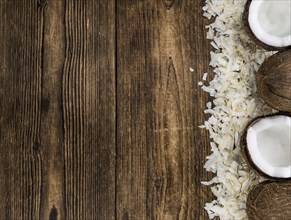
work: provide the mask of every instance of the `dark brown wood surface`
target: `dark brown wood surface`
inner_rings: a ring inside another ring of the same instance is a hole
[[[203,110],[209,98],[197,85],[203,73],[210,70],[208,66],[210,46],[203,28],[208,21],[202,17],[203,0],[66,0],[0,0],[0,103],[0,219],[69,219],[122,219],[126,220],[153,219],[167,220],[176,219],[208,219],[204,204],[212,199],[210,189],[201,185],[200,181],[208,179],[212,176],[203,169],[205,158],[210,152],[207,132],[198,128],[205,120]],[[195,72],[189,71],[190,66]]]

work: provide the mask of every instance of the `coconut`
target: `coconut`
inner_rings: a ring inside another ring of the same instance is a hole
[[[246,31],[254,42],[262,47],[267,50],[282,50],[286,49],[291,48],[291,0],[248,0],[245,6],[245,9],[243,15],[243,21]]]
[[[282,220],[286,219],[291,219],[291,210],[290,206],[291,202],[291,182],[274,182],[266,181],[254,187],[251,191],[248,196],[247,203],[247,210],[248,216],[250,220],[264,219],[268,220],[269,219],[278,219]]]
[[[273,108],[282,111],[291,112],[291,50],[276,53],[266,60],[260,67],[256,76],[257,90],[262,99],[263,99]]]
[[[261,175],[266,177],[270,179],[291,179],[291,114],[284,114],[283,113],[271,115],[258,117],[251,121],[245,130],[241,140],[241,146],[247,162]]]

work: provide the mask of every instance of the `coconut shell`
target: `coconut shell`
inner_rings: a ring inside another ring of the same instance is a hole
[[[291,112],[291,50],[287,50],[289,51],[280,52],[272,56],[263,63],[259,69],[257,75],[256,73],[256,78],[257,90],[261,98],[265,100],[268,105],[277,110],[287,112]]]
[[[254,187],[249,194],[247,200],[247,213],[250,220],[272,220],[270,219],[279,220],[284,220],[291,219],[291,182],[271,182],[268,181],[261,183]]]
[[[263,42],[257,38],[250,27],[248,19],[249,15],[249,8],[252,1],[253,0],[247,0],[244,10],[242,19],[244,27],[247,33],[251,39],[253,41],[259,46],[265,49],[265,50],[272,51],[277,51],[286,50],[291,48],[291,45],[286,47],[277,47],[269,45]]]
[[[269,180],[274,180],[283,181],[290,180],[291,178],[282,178],[274,177],[270,176],[258,168],[252,160],[252,159],[247,147],[247,139],[246,141],[247,133],[248,129],[260,120],[265,118],[270,117],[281,115],[285,115],[286,116],[291,117],[291,114],[289,113],[284,113],[280,112],[282,113],[271,114],[257,117],[250,121],[250,122],[245,129],[241,137],[240,144],[244,158],[245,158],[246,162],[252,169],[256,171],[257,174],[264,177]]]

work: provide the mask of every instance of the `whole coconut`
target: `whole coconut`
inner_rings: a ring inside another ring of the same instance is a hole
[[[291,182],[274,182],[266,181],[254,187],[248,196],[247,203],[247,208],[248,218],[251,220],[269,220],[273,219],[280,220],[286,220],[291,219],[291,196],[290,198],[291,192]]]
[[[291,50],[276,53],[266,60],[260,67],[256,76],[257,91],[261,98],[265,100],[268,105],[277,110],[287,112],[291,112]]]

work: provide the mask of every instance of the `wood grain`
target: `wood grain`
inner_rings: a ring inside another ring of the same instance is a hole
[[[0,0],[0,46],[2,53],[0,59],[0,219],[59,219],[101,219],[158,219],[162,220],[179,219],[208,219],[207,213],[203,209],[204,203],[212,199],[209,188],[201,186],[200,181],[211,178],[203,169],[205,157],[209,153],[207,132],[198,128],[205,120],[203,110],[209,98],[196,84],[201,80],[203,72],[210,71],[208,65],[210,48],[205,35],[204,26],[207,22],[202,16],[203,1],[183,0],[105,0]],[[195,70],[192,74],[189,70],[190,66]]]
[[[39,144],[41,149],[42,161],[42,197],[40,211],[40,219],[65,219],[65,204],[64,193],[65,189],[64,180],[64,136],[63,125],[62,102],[62,86],[60,83],[62,80],[63,70],[63,66],[65,58],[65,46],[64,42],[65,38],[65,29],[63,24],[64,20],[64,2],[56,0],[46,2],[44,1],[38,3],[43,15],[43,29],[42,62],[41,99],[41,131],[40,136],[41,138]]]
[[[118,114],[117,121],[117,219],[160,219],[164,220],[177,219],[207,219],[207,215],[203,210],[204,203],[209,195],[199,182],[208,177],[202,167],[206,154],[205,147],[208,143],[206,132],[196,127],[204,122],[203,110],[205,105],[205,96],[198,87],[197,83],[201,80],[201,74],[208,69],[207,64],[208,56],[207,43],[203,29],[203,22],[201,12],[203,1],[198,2],[192,1],[128,1],[117,1],[118,10],[117,37],[117,110]],[[190,73],[189,67],[194,67],[194,73]],[[126,28],[122,27],[126,24]]]
[[[0,219],[113,219],[115,214],[115,62],[115,19],[114,15],[115,9],[114,1],[62,1],[58,0],[42,1],[35,1],[2,0],[0,4],[1,10],[1,46],[3,53],[0,59],[1,69],[1,93],[0,152],[1,157],[0,186],[0,197],[4,198],[0,203]]]
[[[115,129],[115,41],[115,18],[114,14],[115,10],[115,5],[113,0],[103,1],[97,1],[93,0],[89,1],[78,0],[74,1],[68,0],[65,3],[66,56],[64,66],[62,84],[64,127],[65,190],[66,212],[66,219],[113,219],[115,214]]]
[[[0,59],[1,73],[1,119],[0,123],[1,137],[1,157],[0,196],[1,200],[0,211],[0,219],[39,219],[41,198],[43,167],[41,148],[41,94],[42,67],[43,25],[43,10],[33,1],[1,1],[0,5],[1,17],[1,43],[2,55]]]

